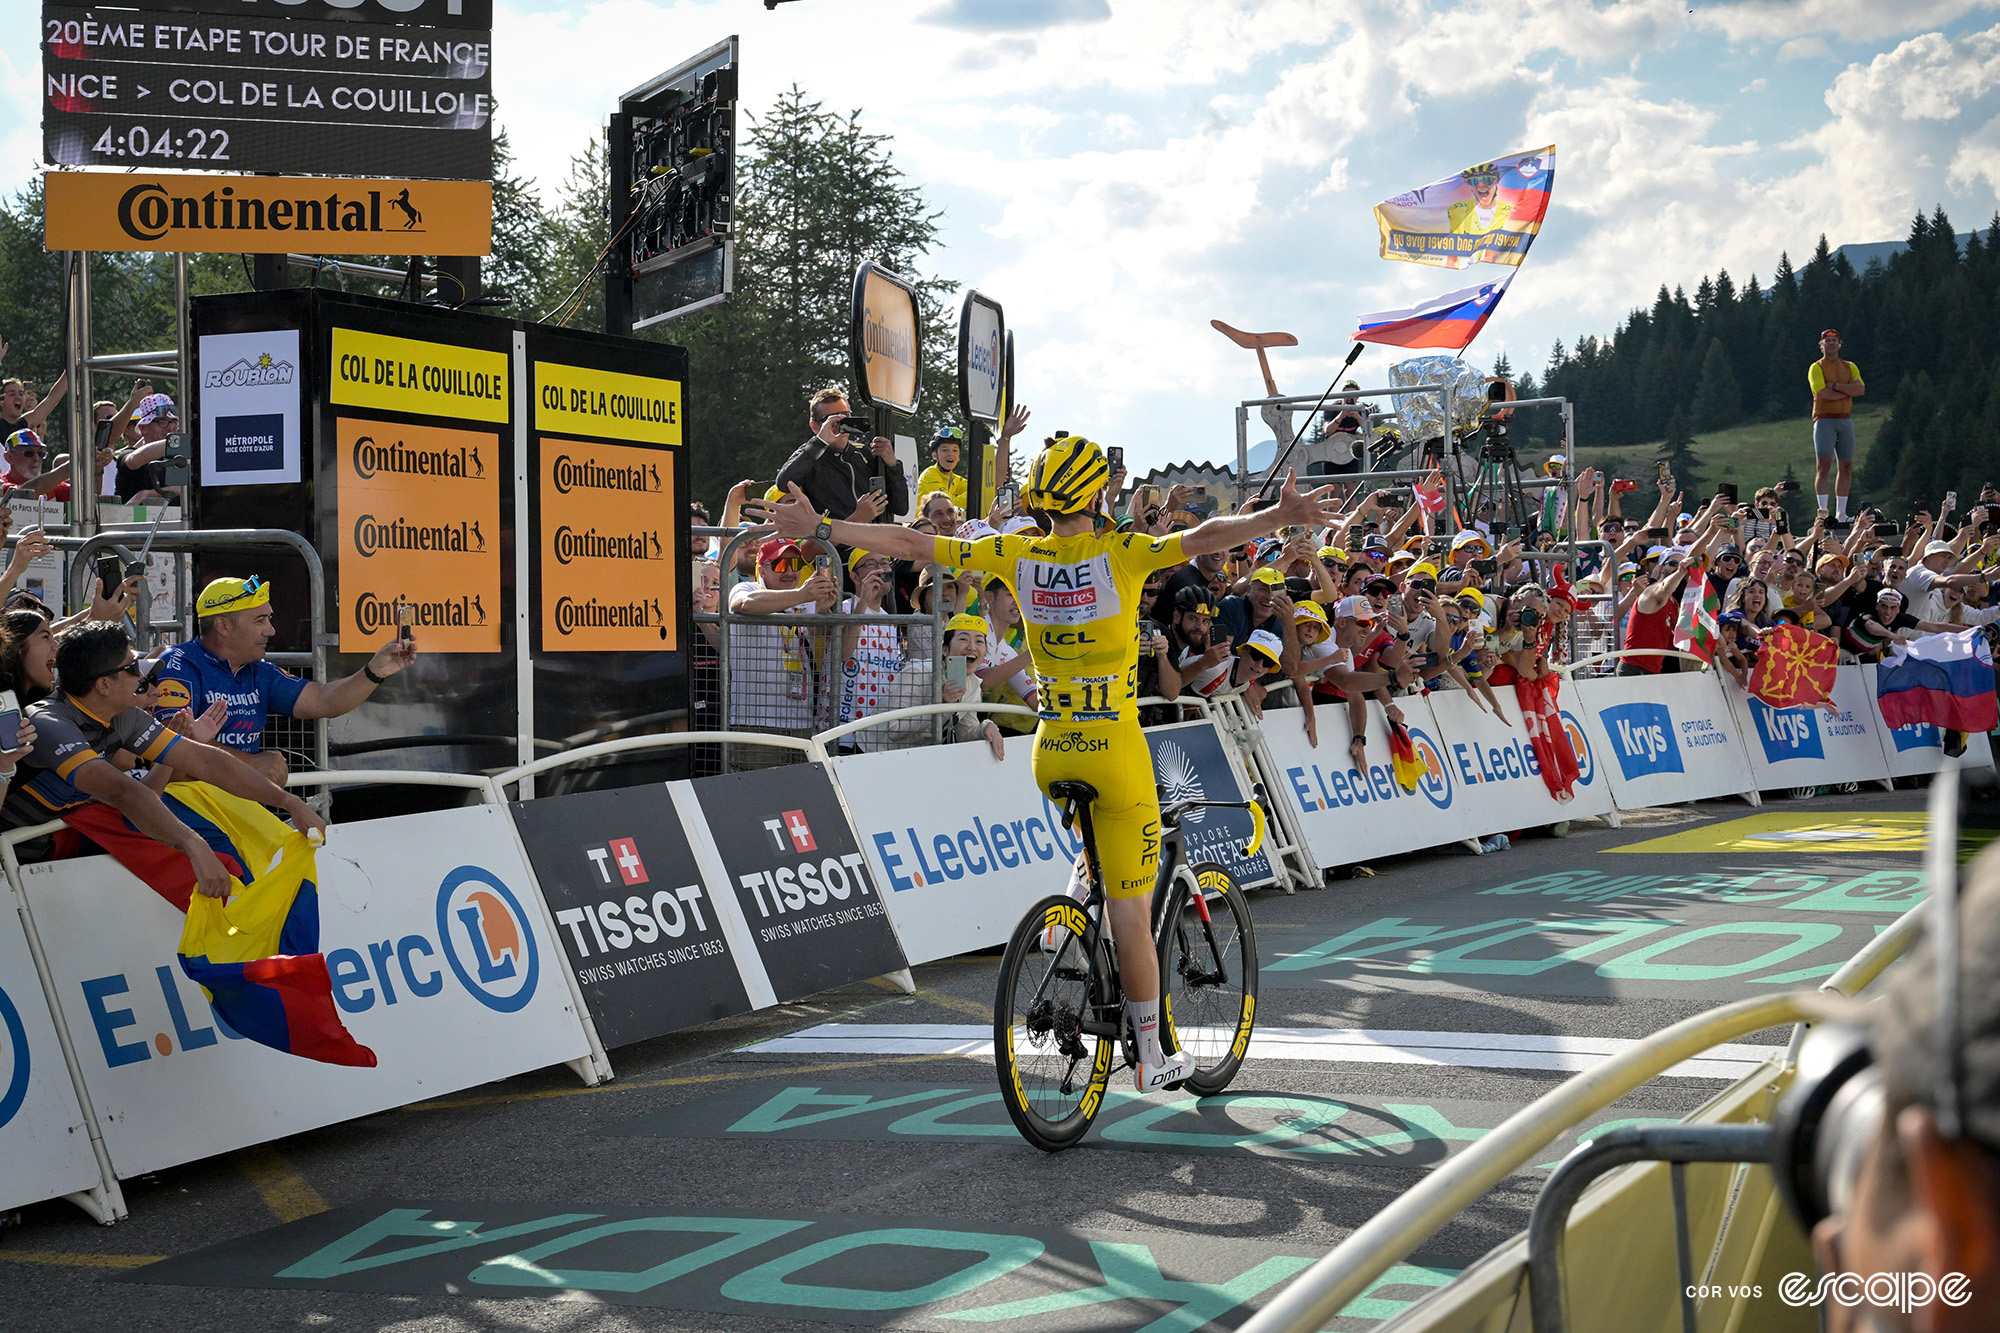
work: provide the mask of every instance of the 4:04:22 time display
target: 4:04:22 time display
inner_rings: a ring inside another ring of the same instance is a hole
[[[179,133],[165,126],[153,132],[143,126],[135,125],[121,131],[107,128],[92,146],[91,152],[101,158],[160,156],[166,158],[220,162],[228,160],[229,133],[225,130],[193,127]]]

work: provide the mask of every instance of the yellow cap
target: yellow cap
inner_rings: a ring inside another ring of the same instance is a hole
[[[854,572],[860,561],[872,553],[860,548],[853,548],[846,562],[846,567],[850,573]]]
[[[774,485],[765,492],[763,499],[770,502],[783,502],[787,497],[787,493],[779,487]]]
[[[258,575],[247,580],[236,578],[219,578],[208,584],[202,591],[197,601],[197,617],[204,617],[235,612],[268,605],[270,600],[270,586]]]
[[[1486,605],[1485,595],[1480,590],[1469,588],[1460,591],[1454,595],[1454,600],[1459,601],[1471,600],[1483,611]]]
[[[1407,572],[1407,576],[1412,579],[1426,577],[1435,580],[1439,577],[1439,570],[1433,562],[1426,560],[1413,565]]]
[[[951,617],[946,623],[945,627],[947,634],[965,632],[985,635],[989,633],[988,622],[979,616],[967,613],[960,613]]]
[[[1317,553],[1318,557],[1323,560],[1330,559],[1345,563],[1349,561],[1349,554],[1343,549],[1331,546],[1322,546]]]

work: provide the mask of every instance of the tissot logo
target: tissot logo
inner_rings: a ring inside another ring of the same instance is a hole
[[[786,841],[788,837],[790,851],[801,853],[818,850],[818,846],[802,809],[783,811],[779,818],[764,821],[764,827],[771,832],[775,846],[780,852],[787,851]]]

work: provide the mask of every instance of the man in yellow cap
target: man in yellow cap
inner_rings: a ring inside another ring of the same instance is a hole
[[[391,639],[356,673],[326,683],[302,680],[266,660],[268,645],[275,634],[268,582],[255,578],[219,578],[206,585],[197,601],[198,639],[170,646],[159,660],[157,714],[164,719],[185,709],[197,716],[217,701],[227,707],[227,718],[214,740],[280,786],[289,772],[282,753],[262,749],[262,734],[273,713],[301,719],[331,718],[347,714],[367,699],[378,686],[413,662],[416,643]]]

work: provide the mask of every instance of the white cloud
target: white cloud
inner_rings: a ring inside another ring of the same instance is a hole
[[[1782,64],[1805,60],[1829,60],[1836,57],[1830,44],[1822,37],[1813,36],[1790,39],[1779,47],[1778,58]]]
[[[1695,19],[1702,27],[1723,33],[1732,42],[1776,40],[1825,32],[1845,42],[1865,42],[1941,27],[1973,13],[2000,8],[2000,0],[1742,0],[1736,4],[1697,4]]]

